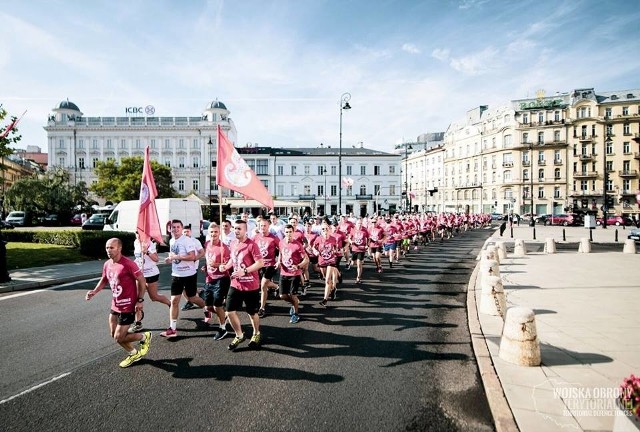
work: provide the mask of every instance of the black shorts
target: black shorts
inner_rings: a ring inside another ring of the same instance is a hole
[[[145,277],[145,281],[148,283],[154,283],[159,281],[159,274],[156,275],[148,277]]]
[[[340,263],[343,257],[341,256],[337,256],[336,258],[336,262],[335,267],[339,269],[340,267]]]
[[[134,323],[135,321],[135,313],[133,312],[117,312],[111,309],[110,314],[118,317],[118,324],[121,325],[130,325]]]
[[[230,277],[224,277],[217,279],[210,283],[205,283],[203,293],[200,294],[203,298],[206,306],[212,306],[219,307],[223,306],[229,290],[231,280]]]
[[[265,267],[262,267],[259,271],[260,279],[265,278],[269,280],[273,278],[276,273],[276,267],[274,266],[269,266]]]
[[[300,285],[300,276],[285,276],[281,275],[280,278],[279,295],[297,295]]]
[[[309,259],[310,263],[315,264],[319,263],[318,262],[318,257],[316,256],[309,256]]]
[[[383,248],[381,247],[377,247],[378,246],[374,247],[370,247],[370,253],[373,254],[377,253],[381,253],[383,252]]]
[[[259,289],[248,291],[240,291],[233,287],[230,287],[227,297],[227,301],[224,309],[228,312],[241,311],[244,303],[244,311],[250,315],[254,315],[259,311],[260,305],[261,290]]]
[[[352,251],[352,260],[360,260],[360,261],[364,260],[365,254],[365,252],[358,252]]]
[[[182,277],[173,276],[171,286],[171,296],[181,296],[184,290],[187,297],[192,297],[196,295],[197,291],[197,274],[194,275]]]

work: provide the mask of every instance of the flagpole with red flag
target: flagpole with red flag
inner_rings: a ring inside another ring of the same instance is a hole
[[[262,182],[259,179],[253,170],[249,167],[223,132],[218,124],[217,133],[217,153],[216,182],[218,185],[240,193],[261,203],[271,211],[274,207],[273,198]]]
[[[149,146],[146,146],[145,151],[144,161],[139,202],[140,200],[139,212],[138,216],[137,229],[141,242],[148,242],[150,238],[155,240],[160,244],[164,244],[160,227],[155,200],[157,196],[157,191],[151,167],[149,154],[150,150]]]
[[[12,123],[8,125],[4,132],[0,135],[0,138],[5,138],[13,128],[15,128],[20,120],[23,118],[27,111],[25,109],[25,111],[20,117],[15,119]]]

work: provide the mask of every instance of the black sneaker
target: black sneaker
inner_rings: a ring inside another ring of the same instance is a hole
[[[258,312],[258,316],[261,318],[264,318],[266,316],[266,312],[264,308],[260,308]]]
[[[323,299],[323,300],[319,302],[319,306],[320,305],[324,307],[327,307],[327,299]]]
[[[181,310],[184,311],[194,309],[198,308],[197,307],[197,306],[190,302],[186,302],[182,307]]]
[[[223,327],[219,327],[216,333],[213,338],[216,341],[224,339],[228,334],[227,328],[226,325],[223,329]]]
[[[392,268],[393,268],[393,263],[391,260],[389,263],[389,267]]]

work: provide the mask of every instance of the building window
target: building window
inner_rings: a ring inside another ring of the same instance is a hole
[[[543,144],[544,142],[544,132],[538,132],[538,144]]]
[[[558,186],[554,187],[554,198],[559,198],[561,197],[560,192],[560,187],[556,187]]]
[[[151,139],[151,148],[154,149],[156,148],[156,139]]]
[[[554,179],[559,180],[561,177],[561,172],[560,168],[556,168],[554,171]]]
[[[308,165],[304,165],[304,175],[310,175],[310,166]]]
[[[179,139],[178,144],[178,148],[183,149],[184,149],[184,139],[180,138],[182,139]]]
[[[623,134],[626,135],[630,135],[630,125],[627,123],[626,122],[623,126]]]
[[[560,120],[560,111],[555,111],[554,114],[554,121],[559,122]]]
[[[197,157],[193,157],[192,160],[192,165],[194,168],[198,168],[199,166],[199,158]]]
[[[304,185],[303,188],[303,194],[306,195],[310,195],[311,193],[311,186],[309,185]]]
[[[607,141],[606,144],[606,154],[608,155],[612,155],[613,153],[613,142],[611,141]]]
[[[277,175],[279,176],[283,176],[284,174],[284,169],[283,165],[278,165],[277,168]]]
[[[613,161],[608,161],[610,160],[606,161],[606,170],[609,172],[613,171]]]
[[[169,159],[165,159],[164,165],[168,167],[171,167],[171,160]]]
[[[93,158],[92,161],[92,167],[95,169],[97,166],[99,159],[97,158]]]
[[[255,171],[257,175],[267,175],[269,174],[268,165],[268,160],[266,159],[257,159],[256,162],[256,171]]]
[[[65,158],[62,158],[62,157],[58,159],[58,165],[61,167],[65,167]]]
[[[512,147],[512,136],[510,135],[505,135],[504,138],[504,147],[507,148],[508,148]]]
[[[361,165],[360,168],[360,175],[366,175],[366,165]]]
[[[374,185],[374,194],[376,195],[380,195],[381,191],[381,186],[379,185]]]
[[[630,184],[631,184],[629,179],[624,179],[623,182],[623,191],[625,192],[629,192],[630,190]]]
[[[503,174],[504,181],[511,181],[511,171],[509,170],[505,170]]]
[[[294,165],[293,165],[289,168],[291,168],[290,172],[292,176],[298,175],[297,174],[297,167]]]
[[[545,194],[544,196],[544,187],[539,187],[538,190],[538,198],[544,198]]]
[[[330,171],[332,176],[336,176],[337,174],[337,167],[334,165],[332,165]]]
[[[192,182],[192,189],[195,191],[199,191],[199,180],[197,179],[193,179]]]
[[[352,166],[350,165],[349,164],[346,168],[346,174],[348,175],[352,175]]]
[[[185,166],[185,161],[184,157],[179,157],[178,167],[180,168],[184,168]]]
[[[613,180],[607,180],[606,185],[606,191],[609,192],[613,191]]]
[[[318,185],[317,188],[317,196],[323,196],[324,194],[324,185]]]
[[[539,112],[538,115],[538,121],[540,124],[544,122],[544,114],[543,112]]]
[[[610,118],[612,115],[612,109],[610,108],[606,108],[605,111],[605,117],[606,117]]]
[[[269,180],[267,179],[260,179],[260,180],[265,188],[266,189],[268,190],[269,188]]]
[[[538,179],[541,181],[545,180],[544,179],[544,169],[539,169],[538,174]]]
[[[171,148],[170,141],[169,139],[165,139],[164,142],[164,147],[165,149],[169,149]]]
[[[390,185],[389,188],[389,195],[391,196],[395,196],[396,194],[396,186],[394,185]]]
[[[606,135],[608,136],[612,136],[613,134],[613,126],[611,125],[607,125],[606,128]]]
[[[581,189],[581,191],[588,191],[588,181],[586,180],[582,180],[580,185]]]
[[[84,140],[80,139],[79,139],[77,143],[77,148],[79,149],[83,149],[84,147]]]
[[[330,188],[330,192],[331,196],[336,196],[337,194],[337,185],[331,185]],[[348,196],[352,195],[352,188],[350,185],[347,189],[347,194]]]
[[[78,167],[81,169],[85,169],[85,161],[84,157],[80,157],[79,159],[78,157]]]
[[[555,142],[559,142],[561,140],[560,137],[560,132],[561,131],[557,130],[555,131],[554,132],[554,140]]]
[[[524,134],[523,132],[522,138],[522,142],[524,143],[528,143],[528,134],[526,131]]]
[[[199,149],[199,144],[198,139],[193,139],[192,144],[192,148],[195,149]]]
[[[111,139],[107,139],[106,142],[106,148],[109,149],[113,149],[112,139],[111,141]]]
[[[185,187],[185,183],[184,180],[178,180],[178,191],[184,191]]]
[[[622,106],[622,115],[626,116],[629,115],[629,108],[628,106],[624,106],[623,108]]]
[[[381,169],[381,167],[377,165],[375,165],[374,168],[374,175],[377,176],[381,175],[380,167]]]
[[[392,175],[396,173],[395,166],[393,165],[389,165],[389,174]]]
[[[323,176],[325,173],[325,166],[321,165],[317,166],[317,175],[319,176]]]
[[[92,142],[92,149],[98,149],[98,141],[97,139],[93,139]]]
[[[277,196],[280,197],[284,196],[284,185],[279,185],[281,184],[277,185]]]
[[[626,141],[624,142],[623,143],[623,153],[626,154],[630,154],[630,142]]]
[[[126,140],[125,139],[121,139],[120,142],[120,149],[125,149],[127,148],[126,144]],[[139,143],[139,140],[135,141],[138,143]]]
[[[529,122],[529,115],[530,114],[527,113],[523,114],[523,122],[524,124],[528,124]]]
[[[544,155],[544,151],[539,151],[538,154],[538,163],[544,163],[545,161]]]
[[[353,194],[353,186],[348,186],[346,190],[346,195],[348,196],[352,196]],[[337,188],[336,188],[334,193],[334,187],[336,187],[337,186],[333,185],[331,186],[332,196],[335,196],[337,193]]]
[[[523,180],[525,181],[529,180],[529,172],[526,168],[524,171],[523,169]]]
[[[364,184],[360,186],[360,195],[365,195],[367,194],[367,190],[366,185],[365,186]]]
[[[298,185],[295,184],[291,185],[291,196],[295,196],[298,195],[297,192],[297,186]]]

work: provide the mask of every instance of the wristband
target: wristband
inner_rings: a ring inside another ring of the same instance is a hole
[[[137,302],[141,303],[144,302],[144,298],[139,298],[138,297]]]

